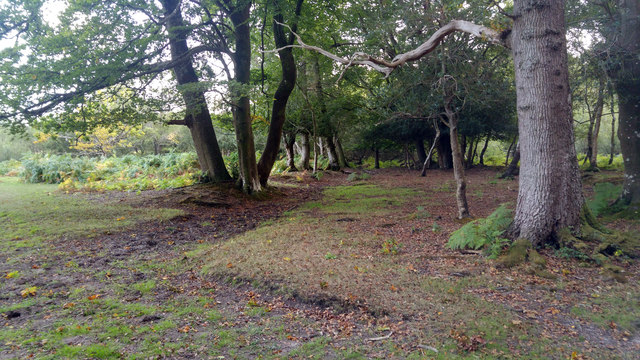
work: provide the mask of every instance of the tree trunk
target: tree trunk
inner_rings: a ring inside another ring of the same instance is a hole
[[[285,147],[287,159],[287,166],[289,169],[289,171],[298,171],[295,164],[295,156],[294,149],[296,134],[294,133],[285,133],[284,137]]]
[[[517,139],[517,136],[515,136],[510,144],[506,154],[505,165],[506,167],[509,163],[509,159],[511,155],[511,152],[513,147],[516,143]]]
[[[491,132],[490,130],[487,134],[487,136],[484,144],[479,157],[479,165],[484,166],[484,155],[488,147],[488,144],[490,140],[491,136]]]
[[[292,48],[286,46],[293,44],[293,38],[287,38],[283,25],[284,21],[279,2],[274,0],[275,7],[278,12],[273,18],[273,31],[275,44],[280,50],[278,51],[282,73],[282,78],[274,95],[272,107],[272,114],[267,139],[263,153],[257,165],[261,186],[266,186],[270,174],[280,149],[280,140],[282,136],[282,131],[286,118],[286,105],[295,85],[297,73]],[[302,0],[299,0],[296,10],[296,16],[300,11]]]
[[[464,171],[463,157],[458,139],[457,123],[458,124],[457,114],[450,109],[450,104],[446,104],[446,114],[448,118],[447,126],[449,127],[450,135],[450,141],[453,161],[454,175],[456,183],[456,198],[458,210],[458,219],[462,219],[470,216],[466,195],[466,183]]]
[[[450,169],[453,167],[453,163],[451,149],[450,136],[441,136],[439,140],[437,145],[438,157],[438,164],[440,169]]]
[[[517,175],[518,175],[519,171],[518,162],[519,164],[520,158],[520,147],[519,143],[516,143],[515,152],[510,164],[504,172],[500,177],[502,179],[508,178],[512,178]]]
[[[519,191],[514,220],[510,228],[511,236],[528,239],[535,245],[541,244],[565,229],[580,230],[580,214],[584,204],[578,164],[575,151],[568,74],[564,11],[564,1],[544,0],[515,0],[514,7],[515,18],[511,41],[514,60],[521,159]]]
[[[379,149],[376,145],[374,152],[374,168],[376,169],[380,169],[380,162]]]
[[[225,167],[203,91],[194,86],[199,80],[193,67],[191,56],[186,60],[178,63],[173,69],[177,81],[180,86],[179,90],[186,105],[185,125],[189,127],[201,169],[210,180],[216,182],[232,180]],[[188,30],[186,30],[178,0],[161,0],[165,11],[167,30],[169,34],[169,40],[172,60],[175,60],[185,56],[189,51],[187,41]],[[181,87],[189,84],[190,86]]]
[[[623,204],[629,204],[632,210],[640,209],[640,3],[636,0],[620,0],[619,5],[621,16],[621,34],[614,48],[617,53],[618,64],[616,69],[612,73],[619,102],[618,133],[622,155],[624,160],[625,174],[622,193],[619,200]]]
[[[589,164],[590,162],[589,170],[593,171],[597,171],[598,140],[601,121],[604,103],[604,91],[606,83],[603,75],[599,77],[598,97],[594,109],[590,123],[588,144],[589,142],[589,147],[588,151],[589,157]]]
[[[423,165],[423,170],[422,168],[421,176],[426,176],[426,172],[427,170],[430,166],[431,160],[436,144],[438,144],[440,137],[441,133],[439,127],[437,123],[434,123],[434,126],[436,133],[428,154],[427,153],[426,159]]]
[[[326,152],[328,160],[328,170],[336,171],[340,170],[340,165],[338,161],[338,156],[336,152],[336,147],[331,137],[322,137],[322,141],[326,146]]]
[[[470,137],[469,139],[470,139],[467,152],[466,159],[464,159],[464,163],[465,169],[469,169],[472,165],[473,163],[474,149],[476,142],[474,138]]]
[[[333,138],[336,149],[336,154],[337,152],[339,166],[342,168],[348,168],[349,166],[345,156],[343,148],[339,139],[337,135],[333,135],[335,136]]]
[[[615,149],[615,121],[616,123],[614,106],[615,104],[614,99],[614,95],[610,85],[609,83],[610,97],[611,101],[610,108],[612,120],[611,126],[610,147],[610,155],[608,164],[611,165],[614,159]]]
[[[236,48],[233,55],[235,75],[234,79],[238,86],[232,87],[232,100],[234,104],[233,116],[238,150],[240,175],[239,184],[243,191],[250,194],[262,190],[256,162],[254,141],[252,129],[251,112],[249,97],[242,89],[250,86],[251,47],[250,38],[250,2],[241,2],[236,8],[232,9],[229,15],[234,27],[235,42]]]
[[[424,141],[421,139],[417,140],[415,140],[415,145],[417,152],[418,161],[420,164],[424,164],[427,160],[427,156],[424,145]]]
[[[311,169],[310,164],[310,143],[309,139],[310,135],[306,132],[302,132],[301,135],[300,148],[301,146],[301,155],[300,168],[303,170],[307,170]]]

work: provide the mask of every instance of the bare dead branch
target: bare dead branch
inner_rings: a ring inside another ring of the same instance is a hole
[[[474,36],[479,37],[493,43],[508,47],[507,41],[501,37],[499,32],[490,28],[462,20],[453,20],[438,30],[425,42],[415,49],[396,56],[390,61],[375,57],[362,52],[356,52],[348,58],[341,57],[319,47],[306,44],[302,41],[301,37],[296,33],[287,24],[280,24],[286,26],[297,39],[297,45],[291,45],[277,49],[264,52],[275,52],[288,47],[293,47],[300,48],[317,52],[339,63],[344,64],[347,68],[352,66],[359,65],[368,66],[388,77],[394,69],[408,62],[414,61],[419,59],[436,49],[446,36],[456,31],[468,33]]]

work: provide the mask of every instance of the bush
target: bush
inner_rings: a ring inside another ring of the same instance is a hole
[[[501,251],[504,246],[508,244],[507,240],[501,237],[511,223],[513,210],[508,209],[504,204],[499,207],[490,215],[486,218],[473,221],[466,224],[462,227],[451,234],[447,246],[452,249],[478,249],[485,248],[489,256],[495,258]]]
[[[139,190],[178,187],[191,185],[198,181],[201,175],[195,153],[170,153],[162,155],[152,155],[140,157],[132,155],[104,158],[73,157],[69,155],[32,155],[22,161],[22,170],[20,175],[26,182],[35,183],[41,182],[48,183],[59,183],[61,188],[65,190],[77,190],[81,189],[98,190]]]
[[[0,162],[0,176],[12,176],[16,175],[20,172],[22,167],[22,163],[18,160],[12,159],[13,160],[8,160]]]

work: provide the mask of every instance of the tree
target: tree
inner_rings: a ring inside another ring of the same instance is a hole
[[[0,97],[0,125],[17,129],[45,114],[72,111],[85,101],[85,96],[118,84],[126,85],[142,94],[159,75],[168,70],[174,70],[186,108],[186,119],[179,122],[190,127],[202,170],[215,182],[230,179],[224,166],[201,87],[193,67],[193,56],[207,52],[226,52],[224,41],[199,42],[197,46],[189,48],[186,41],[201,24],[192,25],[184,21],[181,12],[186,2],[175,0],[162,1],[164,10],[151,3],[141,5],[131,1],[126,2],[94,0],[84,1],[69,1],[66,8],[59,18],[60,25],[52,26],[42,20],[40,14],[43,1],[13,1],[5,10],[7,22],[2,23],[0,35],[5,39],[12,38],[16,40],[14,46],[1,49],[0,78],[4,89]]]
[[[618,134],[625,167],[625,176],[622,193],[620,197],[620,204],[629,205],[634,212],[640,209],[640,78],[640,3],[636,0],[618,0],[619,24],[618,30],[611,34],[608,40],[613,44],[612,49],[614,62],[610,66],[610,75],[613,79],[619,102]]]
[[[198,87],[199,80],[193,66],[187,43],[188,29],[184,24],[179,0],[161,0],[162,5],[165,11],[166,25],[169,41],[172,60],[176,62],[173,71],[179,86],[179,90],[186,106],[186,115],[183,121],[190,130],[202,170],[208,176],[215,182],[232,180],[226,169],[218,143],[205,97],[204,91]]]
[[[388,76],[396,68],[408,62],[417,60],[434,50],[446,36],[456,31],[466,32],[511,47],[515,65],[515,72],[521,155],[521,172],[517,206],[510,232],[513,238],[524,238],[537,245],[563,233],[568,229],[580,229],[584,201],[574,145],[568,75],[564,13],[564,1],[546,0],[515,0],[512,30],[499,33],[492,29],[464,21],[455,20],[440,28],[425,42],[414,50],[398,55],[391,61],[360,53],[350,58],[339,57],[323,49],[305,44],[298,38],[298,46],[315,51],[347,66],[362,65],[370,66]]]
[[[273,1],[276,13],[273,17],[273,31],[276,48],[280,48],[279,53],[282,72],[282,77],[277,89],[273,97],[273,104],[271,114],[271,119],[267,141],[265,148],[257,165],[258,167],[259,178],[262,185],[266,185],[272,168],[275,162],[280,146],[280,140],[283,133],[283,129],[286,119],[286,109],[288,100],[294,88],[296,80],[297,74],[295,61],[293,55],[293,49],[287,46],[292,44],[294,40],[293,34],[286,35],[284,26],[281,24],[284,20],[283,11],[281,1]],[[293,135],[293,143],[290,139],[286,142],[287,148],[287,154],[289,161],[289,167],[295,169],[295,164],[293,164],[293,144],[295,141],[295,135]],[[297,0],[295,11],[295,17],[300,15],[303,0]],[[292,26],[293,31],[296,31],[297,25],[297,18]]]

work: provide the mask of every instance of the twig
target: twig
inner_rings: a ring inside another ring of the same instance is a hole
[[[418,344],[417,347],[420,348],[432,351],[436,353],[440,352],[435,348],[431,346]]]
[[[365,339],[368,341],[378,341],[385,340],[389,338],[390,338],[393,333],[393,331],[390,331],[387,335],[379,337]]]

